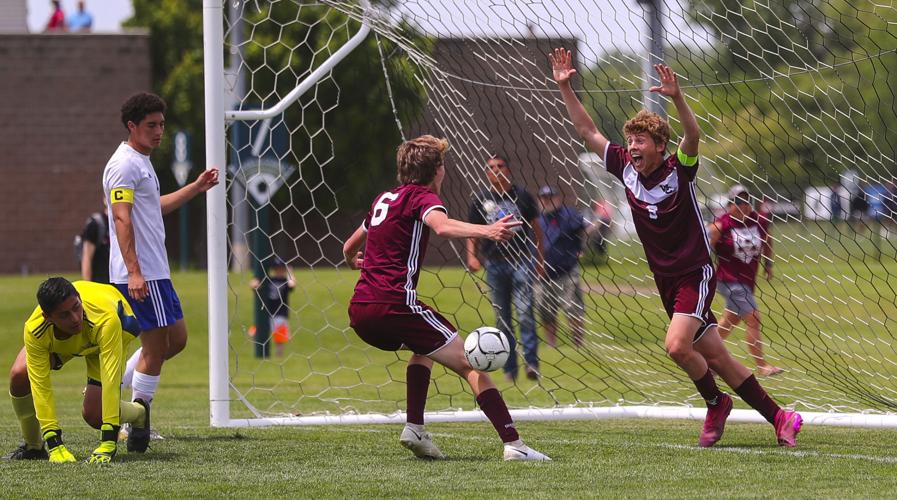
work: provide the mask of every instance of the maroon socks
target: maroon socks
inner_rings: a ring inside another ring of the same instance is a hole
[[[476,397],[477,403],[490,421],[500,436],[502,442],[506,443],[518,440],[519,435],[515,427],[506,405],[497,389],[493,388],[484,391]]]
[[[430,369],[422,365],[414,364],[409,364],[406,369],[407,401],[407,422],[420,425],[424,425],[424,410],[427,398],[427,394],[430,381]]]
[[[770,423],[774,423],[775,416],[780,408],[760,385],[754,375],[750,375],[735,391],[742,399],[758,412]]]
[[[715,382],[712,372],[708,369],[706,373],[698,380],[693,380],[693,382],[703,398],[709,406],[715,406],[717,403],[719,398],[722,394]]]

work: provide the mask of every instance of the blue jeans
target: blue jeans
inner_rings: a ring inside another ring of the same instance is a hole
[[[499,329],[506,333],[511,347],[511,354],[504,368],[504,372],[516,378],[518,371],[518,363],[516,349],[517,343],[512,325],[511,305],[515,309],[526,363],[533,368],[539,368],[538,352],[538,338],[536,332],[534,312],[534,267],[532,262],[512,262],[501,260],[491,260],[485,263],[486,273],[486,280],[491,290],[493,306]]]

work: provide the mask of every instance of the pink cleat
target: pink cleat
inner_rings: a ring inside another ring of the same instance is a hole
[[[723,392],[716,405],[708,406],[704,424],[699,440],[699,447],[710,447],[717,443],[721,438],[724,431],[726,420],[732,410],[733,404],[732,398]]]
[[[794,411],[780,410],[776,415],[774,421],[774,425],[779,446],[792,447],[796,447],[796,437],[802,426],[803,421],[801,415]]]

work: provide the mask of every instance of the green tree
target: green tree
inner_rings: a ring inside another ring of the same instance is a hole
[[[298,166],[297,178],[275,200],[300,206],[312,204],[320,210],[332,209],[334,192],[341,207],[350,209],[366,205],[372,186],[371,179],[392,179],[394,171],[394,152],[400,136],[387,95],[377,38],[372,34],[332,71],[332,76],[311,90],[287,110],[282,120],[290,129],[292,157],[282,159]],[[243,13],[246,42],[240,47],[249,95],[243,101],[243,107],[271,106],[280,99],[358,30],[359,24],[344,13],[330,7],[283,1],[246,4]],[[134,0],[134,15],[125,26],[148,28],[150,34],[154,89],[170,104],[166,118],[169,130],[183,129],[191,133],[194,164],[204,164],[204,124],[202,6],[199,0]],[[380,38],[397,110],[403,123],[409,123],[421,113],[426,93],[414,77],[414,66],[390,39]],[[429,42],[419,37],[406,25],[398,28],[419,48],[429,48]],[[168,165],[171,158],[171,141],[166,141],[156,157],[157,165]],[[387,8],[389,1],[373,2]]]

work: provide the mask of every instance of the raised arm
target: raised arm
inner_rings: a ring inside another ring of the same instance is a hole
[[[423,222],[438,235],[447,238],[483,238],[495,241],[509,241],[513,235],[513,228],[520,226],[523,221],[511,221],[513,215],[508,215],[489,225],[472,224],[449,218],[446,213],[438,210],[431,210]]]
[[[687,103],[679,85],[677,76],[673,70],[664,64],[658,64],[653,66],[660,79],[661,86],[653,86],[648,90],[670,97],[676,108],[683,127],[683,137],[679,146],[680,151],[690,157],[697,157],[700,138],[700,130],[695,115]]]
[[[583,139],[590,150],[600,155],[604,155],[608,140],[597,128],[594,122],[573,90],[569,79],[578,72],[572,66],[572,56],[570,51],[563,48],[556,48],[549,56],[552,65],[553,77],[557,83],[569,115],[579,136]]]

